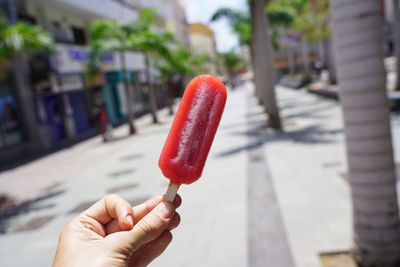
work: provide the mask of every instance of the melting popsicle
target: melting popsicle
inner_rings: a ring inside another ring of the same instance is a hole
[[[226,89],[223,83],[216,78],[210,75],[202,75],[193,79],[187,86],[173,123],[161,153],[158,165],[166,178],[170,179],[170,184],[164,199],[172,202],[180,185],[192,183],[200,178],[204,165],[220,121],[224,108],[227,96]]]

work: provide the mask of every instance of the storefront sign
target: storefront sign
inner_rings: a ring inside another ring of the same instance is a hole
[[[57,44],[56,48],[57,52],[53,56],[51,61],[52,63],[52,67],[57,73],[62,74],[74,74],[83,73],[90,58],[90,52],[89,48],[81,46],[64,44]],[[127,52],[124,54],[126,62],[126,66],[129,71],[138,71],[144,69],[144,59],[142,54],[138,52]],[[113,71],[121,71],[121,64],[119,56],[117,53],[111,53],[103,56],[102,59],[103,67],[102,65],[102,70],[106,72]]]
[[[80,46],[63,44],[57,44],[57,51],[53,58],[52,62],[53,64],[53,68],[59,73],[80,73],[84,72],[86,65],[90,58],[90,52],[88,48]],[[102,61],[103,61],[105,65],[114,65],[114,54],[107,54],[102,57]]]

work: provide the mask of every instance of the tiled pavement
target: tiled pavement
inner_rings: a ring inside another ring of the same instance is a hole
[[[159,125],[151,125],[149,116],[138,120],[139,135],[104,144],[97,137],[16,169],[5,172],[0,175],[0,191],[10,193],[16,199],[36,198],[36,200],[21,205],[16,216],[11,212],[9,221],[0,220],[2,228],[8,232],[0,236],[0,266],[50,266],[59,232],[62,226],[92,203],[107,193],[117,193],[130,201],[133,205],[165,192],[168,182],[162,175],[157,166],[158,157],[171,123],[171,119],[164,111],[160,113],[163,123]],[[182,186],[180,190],[184,202],[180,210],[182,221],[181,226],[174,232],[174,241],[164,255],[155,262],[151,266],[245,266],[247,258],[246,207],[246,168],[247,154],[246,150],[225,154],[233,144],[245,145],[247,141],[244,136],[230,134],[232,130],[246,131],[245,108],[242,102],[246,91],[238,91],[231,94],[220,130],[217,135],[202,178],[191,186]],[[128,130],[123,127],[115,131],[115,136],[122,137]],[[37,198],[44,192],[48,197]]]
[[[276,133],[258,128],[266,121],[261,109],[251,104],[251,84],[247,84],[241,88],[229,94],[227,106],[220,129],[217,135],[202,178],[191,186],[182,186],[180,190],[184,203],[180,209],[182,224],[174,233],[174,241],[164,254],[150,266],[236,266],[313,267],[319,266],[318,253],[348,249],[351,244],[351,226],[348,185],[345,180],[345,167],[343,137],[339,108],[336,103],[297,91],[279,88],[278,94],[285,126],[285,132]],[[161,115],[163,123],[159,125],[151,125],[149,116],[138,120],[139,135],[104,144],[97,137],[26,165],[0,174],[0,194],[6,192],[16,199],[32,199],[13,210],[7,210],[8,220],[0,220],[0,229],[7,233],[0,235],[0,266],[50,266],[60,228],[79,212],[104,195],[110,193],[118,193],[134,204],[165,191],[167,184],[157,167],[157,160],[171,121],[163,110]],[[124,126],[114,132],[116,136],[123,137],[127,131]],[[397,139],[398,121],[394,116],[395,145],[399,146]],[[271,248],[270,253],[262,253]]]

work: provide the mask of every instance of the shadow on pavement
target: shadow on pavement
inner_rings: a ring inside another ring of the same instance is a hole
[[[132,154],[123,156],[118,159],[121,161],[129,161],[141,158],[145,157],[144,156],[144,154],[140,153],[136,154]]]
[[[135,172],[135,169],[121,169],[123,170],[118,170],[110,173],[107,175],[111,178],[119,178]]]
[[[113,137],[109,139],[105,142],[103,143],[112,143],[120,141],[131,138],[132,137],[134,137],[134,135],[132,135],[126,134],[128,135],[117,136],[113,136]]]
[[[43,201],[62,195],[66,190],[58,190],[60,191],[51,192],[44,195],[31,200],[21,202],[17,203],[11,198],[5,195],[0,196],[0,234],[6,234],[10,226],[10,221],[14,218],[22,214],[26,214],[32,211],[36,211],[41,210],[53,208],[55,204],[42,203]],[[25,226],[26,229],[30,227]]]
[[[259,131],[262,131],[261,138],[260,142],[251,143],[243,146],[235,147],[231,149],[216,154],[216,157],[224,157],[231,156],[238,153],[255,148],[262,145],[267,142],[282,141],[290,140],[296,143],[309,144],[325,144],[338,142],[337,138],[332,137],[343,132],[343,128],[335,129],[326,129],[322,128],[319,124],[315,124],[299,129],[292,130],[274,131],[268,129],[267,131],[263,130],[259,126],[255,128],[251,129],[247,131],[234,131],[229,133],[232,135],[244,135],[252,137],[259,135]]]

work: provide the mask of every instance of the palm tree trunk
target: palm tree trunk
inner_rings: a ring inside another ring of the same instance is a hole
[[[322,42],[323,55],[323,59],[324,67],[329,70],[330,61],[329,50],[329,41],[328,39],[324,39]]]
[[[31,85],[29,79],[29,68],[27,55],[23,53],[12,57],[12,75],[15,95],[18,103],[24,136],[26,140],[35,144],[35,148],[45,147],[47,143],[40,134],[39,130],[39,126],[35,117],[34,106],[32,101],[33,97]],[[8,23],[12,24],[17,22],[17,10],[14,1],[10,0],[5,0],[3,4],[5,8],[5,15]]]
[[[253,80],[252,78],[254,85],[255,83],[255,59],[254,46],[254,42],[252,42],[249,47],[250,49],[251,63],[253,74]],[[255,95],[258,100],[258,102],[260,105],[264,105],[262,93],[259,87],[255,87]]]
[[[309,47],[308,43],[304,36],[301,39],[302,54],[302,58],[303,66],[304,73],[310,73],[310,62]]]
[[[124,87],[127,97],[127,102],[126,100],[127,106],[127,121],[129,128],[129,134],[132,135],[136,133],[136,129],[134,123],[134,119],[133,102],[132,93],[130,89],[130,86],[127,75],[127,71],[126,64],[125,55],[124,51],[120,51],[122,52],[119,52],[120,62],[121,60],[122,75],[123,79]]]
[[[397,73],[396,90],[400,90],[400,16],[399,1],[397,0],[393,0],[393,12],[394,22],[393,26],[395,41],[394,48],[395,46],[395,55],[397,59]]]
[[[168,106],[169,114],[171,117],[174,113],[173,107],[174,101],[174,96],[173,92],[174,84],[171,78],[168,78],[166,82],[167,90],[167,94]]]
[[[155,124],[159,122],[157,115],[157,105],[155,91],[154,85],[152,81],[151,73],[150,72],[150,68],[149,57],[147,53],[144,54],[145,60],[145,69],[148,83],[150,94],[150,98],[151,112],[153,120],[154,125]]]
[[[269,116],[269,126],[275,129],[281,129],[281,124],[278,107],[277,107],[274,84],[275,86],[274,72],[272,62],[272,49],[267,31],[268,25],[264,11],[264,1],[260,0],[252,0],[251,3],[252,31],[252,40],[254,49],[255,59],[253,63],[254,64],[255,84],[256,88],[262,92],[267,115]]]
[[[372,0],[331,0],[334,33],[335,49],[337,58],[339,83],[341,87],[340,98],[343,110],[347,148],[347,153],[353,208],[353,225],[356,260],[364,267],[400,267],[400,223],[396,187],[396,181],[392,148],[389,114],[385,87],[386,77],[383,61],[384,56],[382,46],[383,41],[382,30],[382,23],[380,15],[380,1]]]
[[[329,83],[332,84],[337,84],[337,78],[335,61],[334,52],[332,48],[332,41],[330,40],[328,41],[327,42],[327,50],[328,56],[327,54],[328,59],[328,63],[329,79]]]
[[[19,108],[23,131],[26,139],[40,146],[46,146],[47,144],[43,139],[39,132],[39,126],[35,117],[33,97],[31,85],[29,79],[29,69],[28,60],[25,54],[15,56],[12,60],[12,73],[15,90],[14,90],[17,100]]]
[[[323,40],[319,40],[318,43],[318,52],[320,60],[320,61],[322,64],[325,69],[326,64],[325,63],[325,52],[324,47]]]
[[[287,54],[288,66],[290,76],[295,74],[295,64],[296,66],[295,60],[295,56],[293,48],[289,47],[287,49]]]

